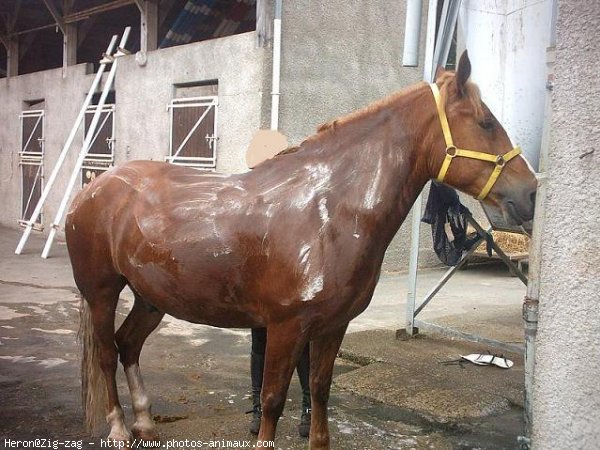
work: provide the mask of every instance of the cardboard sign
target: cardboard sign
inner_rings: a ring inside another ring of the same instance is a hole
[[[251,169],[266,160],[271,158],[288,147],[288,140],[283,134],[276,130],[264,130],[259,130],[254,136],[250,144],[246,154],[246,160],[247,166]]]

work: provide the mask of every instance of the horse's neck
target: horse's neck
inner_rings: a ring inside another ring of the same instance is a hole
[[[421,94],[417,91],[409,91],[389,106],[388,110],[382,109],[375,113],[378,117],[365,117],[365,123],[361,123],[360,119],[355,123],[342,125],[350,129],[334,131],[330,139],[337,148],[326,152],[326,163],[331,169],[331,185],[339,188],[331,190],[332,201],[341,206],[349,213],[355,216],[355,220],[373,227],[386,248],[408,214],[412,205],[428,179],[426,145],[423,141],[423,127],[428,125],[415,116],[415,105]]]

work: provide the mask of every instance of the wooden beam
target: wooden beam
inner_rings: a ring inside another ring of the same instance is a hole
[[[273,36],[273,9],[274,7],[270,1],[266,0],[257,0],[256,7],[256,25],[257,47],[270,47]]]
[[[10,77],[18,75],[19,57],[19,43],[18,39],[13,37],[9,40],[9,44],[7,50],[7,77]]]
[[[63,34],[64,36],[66,33],[66,28],[65,23],[61,14],[52,0],[42,0],[46,7],[50,13]]]
[[[75,65],[77,61],[77,47],[78,49],[77,40],[78,39],[77,32],[78,23],[72,23],[70,24],[64,24],[63,39],[63,77],[66,77],[66,69],[68,66]],[[74,0],[63,0],[63,7],[62,9],[64,14],[71,12],[74,4]]]
[[[140,15],[141,18],[140,23],[140,51],[144,53],[156,49],[158,45],[157,41],[158,37],[158,2],[155,0],[136,0],[136,3],[141,12]]]
[[[111,2],[94,7],[88,9],[75,12],[64,16],[65,23],[71,23],[83,20],[93,15],[120,8],[135,3],[135,0],[113,0]]]
[[[17,31],[10,34],[10,37],[14,37],[38,31],[45,29],[51,28],[55,28],[57,25],[56,23],[52,23],[50,24],[44,25],[28,29],[22,30]]]
[[[15,26],[20,12],[22,0],[17,0],[14,6],[12,16],[9,17],[7,23],[7,30],[10,35],[13,31]]]
[[[0,35],[0,41],[3,45],[8,52],[9,42],[9,38],[6,36]]]

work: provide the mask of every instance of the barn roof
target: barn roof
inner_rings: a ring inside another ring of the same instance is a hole
[[[77,48],[77,63],[96,62],[106,47],[111,35],[121,33],[126,25],[133,26],[128,49],[135,52],[140,49],[140,9],[143,0],[2,0],[0,4],[0,39],[4,45],[0,45],[0,76],[5,75],[7,64],[7,48],[9,40],[17,40],[19,44],[19,74],[62,66],[63,35],[61,30],[65,24],[76,24],[78,37]],[[225,36],[254,30],[256,22],[256,0],[155,0],[157,4],[158,35],[157,40],[160,47],[167,47]]]

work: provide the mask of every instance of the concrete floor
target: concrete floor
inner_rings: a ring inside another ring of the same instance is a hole
[[[510,371],[491,367],[443,365],[439,362],[456,359],[462,354],[486,352],[488,347],[427,334],[407,341],[396,340],[395,331],[405,319],[406,274],[384,274],[369,308],[351,323],[337,362],[330,404],[330,425],[333,449],[492,449],[517,448],[516,437],[522,433],[523,367],[520,355],[508,355],[516,364]],[[43,240],[33,235],[23,256],[13,255],[20,231],[0,227],[0,439],[21,438],[84,439],[84,448],[96,448],[83,432],[79,392],[78,302],[64,243],[56,242],[51,259],[39,259]],[[153,401],[153,410],[163,439],[252,439],[247,431],[249,402],[249,333],[245,330],[226,330],[190,324],[168,317],[149,339],[142,355],[142,370]],[[522,342],[520,313],[525,287],[502,266],[481,266],[459,272],[423,312],[422,319],[514,343]],[[307,442],[297,436],[300,390],[295,376],[289,392],[288,405],[278,428],[277,449],[307,449]],[[439,278],[443,271],[435,270],[419,272],[420,298]],[[119,387],[126,414],[132,415],[124,377],[119,371]],[[130,292],[124,292],[117,320],[123,320],[133,299]]]

